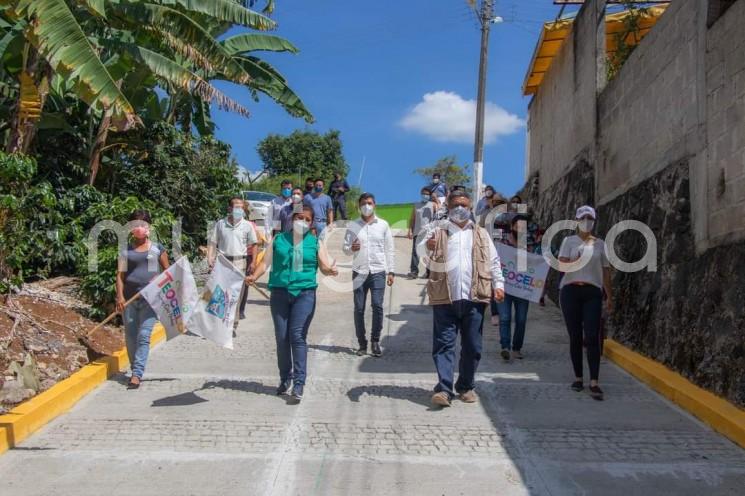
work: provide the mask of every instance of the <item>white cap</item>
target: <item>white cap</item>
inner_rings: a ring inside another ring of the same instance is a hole
[[[596,219],[596,212],[594,208],[590,206],[586,205],[585,205],[583,206],[582,206],[577,209],[575,218],[580,219],[588,215],[592,217],[592,219]]]

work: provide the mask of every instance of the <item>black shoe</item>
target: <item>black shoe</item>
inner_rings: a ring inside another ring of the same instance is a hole
[[[245,312],[241,311],[239,314],[239,320],[244,320],[246,317]]]
[[[572,390],[576,392],[580,392],[584,389],[582,381],[574,381],[570,386]]]
[[[501,352],[501,356],[505,361],[509,361],[511,356],[510,351],[507,349],[503,349]]]
[[[291,398],[296,402],[298,403],[302,400],[303,394],[303,386],[298,386],[296,385],[293,389],[291,394]]]
[[[291,392],[291,381],[287,380],[289,381],[285,381],[281,382],[277,389],[276,393],[278,396],[282,396],[289,395]]]
[[[593,399],[599,401],[603,401],[604,397],[603,392],[598,386],[590,386],[590,394]]]
[[[382,355],[382,351],[379,343],[377,342],[372,342],[371,352],[372,356],[377,357],[381,357]]]
[[[365,356],[367,353],[367,345],[360,345],[360,346],[356,352],[357,356]]]
[[[416,279],[418,277],[418,273],[413,272],[409,272],[411,273],[407,274],[407,279],[412,280]]]

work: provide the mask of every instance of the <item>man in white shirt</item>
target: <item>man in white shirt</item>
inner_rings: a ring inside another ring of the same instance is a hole
[[[245,219],[245,203],[242,197],[234,197],[229,201],[228,216],[216,222],[208,241],[208,262],[211,269],[214,265],[218,252],[226,258],[242,273],[250,274],[255,267],[258,237],[253,224]],[[244,284],[239,301],[242,300],[243,292],[247,290]],[[237,327],[239,318],[235,318],[233,326]]]
[[[420,235],[425,231],[425,226],[435,219],[435,207],[431,199],[432,193],[428,187],[421,188],[421,200],[414,205],[409,223],[408,238],[413,240],[412,245],[412,253],[411,258],[410,271],[407,277],[410,279],[414,279],[418,278],[420,257],[417,251],[418,242]]]
[[[375,197],[369,193],[363,193],[359,199],[359,207],[362,217],[350,224],[345,234],[344,249],[345,254],[353,254],[354,320],[359,347],[357,354],[361,357],[367,353],[367,339],[364,315],[368,290],[371,294],[371,302],[373,314],[371,337],[371,354],[377,358],[383,355],[379,344],[383,323],[383,306],[386,281],[389,287],[394,283],[395,252],[393,235],[387,222],[375,216]]]
[[[448,220],[435,222],[421,242],[428,249],[430,276],[427,287],[434,322],[433,357],[439,378],[432,400],[433,405],[449,407],[455,394],[465,403],[473,403],[477,401],[475,390],[475,376],[481,356],[484,312],[492,297],[499,301],[504,300],[504,281],[499,256],[488,232],[471,221],[471,199],[465,192],[459,190],[451,193],[448,199]],[[461,348],[458,379],[454,384],[455,347],[459,331],[461,335]]]

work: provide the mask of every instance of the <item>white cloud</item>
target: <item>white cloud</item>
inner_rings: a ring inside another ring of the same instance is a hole
[[[448,142],[473,143],[475,131],[476,105],[476,100],[466,100],[456,93],[444,91],[439,91],[425,94],[421,102],[415,106],[399,121],[399,125],[406,130],[422,134],[437,141]],[[501,107],[491,102],[487,102],[485,112],[485,143],[492,143],[499,137],[515,133],[525,125],[525,121],[516,115],[510,113]]]

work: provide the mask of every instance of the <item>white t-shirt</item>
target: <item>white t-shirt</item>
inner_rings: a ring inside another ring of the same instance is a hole
[[[565,238],[562,243],[559,252],[559,258],[565,257],[572,261],[576,260],[587,250],[592,250],[592,257],[583,267],[573,271],[564,273],[560,284],[560,288],[575,282],[581,282],[595,286],[601,289],[603,288],[603,268],[610,266],[606,253],[605,244],[602,239],[593,237],[584,242],[578,235],[573,235]]]
[[[215,227],[210,237],[210,243],[213,243],[222,254],[230,257],[247,256],[247,247],[254,244],[258,241],[256,232],[252,223],[242,218],[236,225],[230,224],[227,219],[223,218],[215,224]]]

